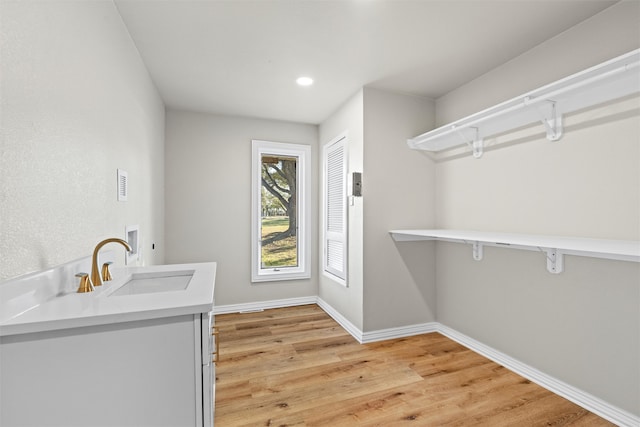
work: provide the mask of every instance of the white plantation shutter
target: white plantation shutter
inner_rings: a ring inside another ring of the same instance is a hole
[[[325,214],[324,223],[324,257],[323,264],[324,271],[346,282],[347,234],[347,217],[346,171],[347,167],[346,156],[346,137],[343,136],[331,142],[325,146],[323,159],[325,180],[324,185],[324,210]]]

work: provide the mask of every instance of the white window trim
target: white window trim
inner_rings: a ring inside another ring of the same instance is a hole
[[[251,269],[252,275],[251,279],[254,283],[286,280],[307,279],[311,277],[311,158],[311,147],[307,145],[256,140],[252,140],[252,200],[251,207],[252,211],[251,236]],[[261,158],[265,154],[294,157],[298,158],[297,173],[298,206],[299,214],[297,221],[298,230],[297,234],[298,244],[298,266],[281,268],[261,268],[261,259]]]
[[[321,266],[323,275],[343,286],[348,287],[348,206],[347,199],[348,195],[347,191],[348,171],[348,136],[346,131],[323,146],[322,157],[322,224],[321,228],[322,234]],[[328,239],[327,222],[327,158],[328,150],[337,144],[342,144],[344,148],[344,156],[343,161],[344,165],[343,198],[344,205],[343,218],[344,229],[343,230],[343,252],[344,256],[343,263],[343,270],[342,274],[332,272],[327,265],[327,243]]]

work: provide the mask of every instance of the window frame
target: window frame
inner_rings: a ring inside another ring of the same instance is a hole
[[[322,258],[321,265],[323,275],[329,278],[343,286],[348,287],[348,189],[348,136],[346,131],[339,135],[323,146],[322,151]],[[342,216],[343,226],[342,233],[341,240],[343,257],[342,262],[342,271],[338,271],[332,268],[328,264],[328,240],[335,240],[336,233],[328,231],[328,178],[328,158],[329,152],[335,149],[340,144],[343,150],[342,164],[343,172],[342,193],[343,209]]]
[[[251,283],[257,283],[275,281],[307,279],[311,278],[311,146],[302,144],[287,143],[258,140],[252,140],[252,162],[251,245]],[[297,225],[297,231],[298,267],[276,267],[262,268],[261,219],[262,159],[263,155],[297,157],[296,173],[297,177],[297,206],[298,210]]]

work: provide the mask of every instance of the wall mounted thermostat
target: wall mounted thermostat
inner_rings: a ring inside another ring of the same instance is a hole
[[[353,172],[352,175],[352,195],[357,197],[361,197],[362,195],[362,173],[358,172]]]

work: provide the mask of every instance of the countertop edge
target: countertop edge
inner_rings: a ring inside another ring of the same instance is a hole
[[[212,311],[214,304],[201,304],[184,307],[167,308],[105,315],[94,316],[83,318],[68,318],[52,321],[33,322],[0,326],[0,338],[10,336],[68,329],[73,329],[110,324],[126,323],[146,320],[187,315],[193,315]]]

